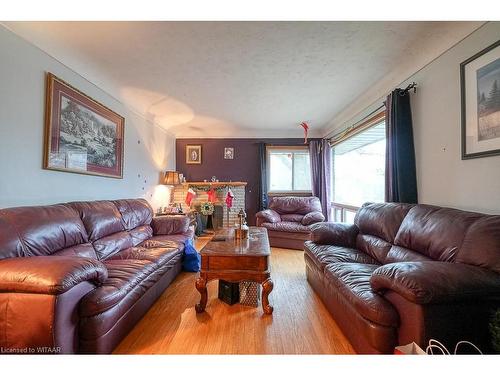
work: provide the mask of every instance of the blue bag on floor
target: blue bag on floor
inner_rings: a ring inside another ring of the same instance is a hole
[[[183,270],[189,272],[199,272],[201,265],[201,257],[200,255],[193,246],[192,239],[185,240],[184,256],[183,260],[182,265]]]

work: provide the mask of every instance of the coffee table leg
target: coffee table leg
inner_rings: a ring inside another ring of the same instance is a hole
[[[262,289],[263,287],[262,294],[262,305],[263,309],[266,314],[272,314],[273,312],[273,308],[269,303],[269,298],[268,300],[269,295],[273,289],[273,283],[270,277],[269,279],[268,279],[262,283]]]
[[[206,307],[207,301],[207,290],[206,286],[207,282],[205,278],[201,277],[198,277],[195,283],[196,288],[199,292],[201,296],[200,301],[195,307],[196,312],[199,313],[204,312]]]

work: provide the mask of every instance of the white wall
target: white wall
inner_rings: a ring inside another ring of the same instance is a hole
[[[416,153],[419,198],[420,202],[454,207],[483,212],[500,214],[500,156],[481,158],[461,161],[461,112],[459,67],[460,63],[500,39],[500,22],[486,24],[432,63],[409,79],[418,83],[418,92],[411,97]]]
[[[0,26],[0,208],[23,205],[34,205],[55,203],[76,200],[88,200],[145,197],[156,207],[165,204],[169,193],[166,187],[159,185],[160,172],[175,167],[175,141],[174,137],[126,108],[118,101],[54,59],[6,29]],[[45,89],[45,71],[53,73],[103,104],[125,117],[124,170],[122,179],[118,179],[53,171],[42,169]]]
[[[461,160],[461,117],[459,64],[493,43],[500,38],[500,22],[490,22],[483,26],[408,79],[401,83],[398,87],[404,87],[409,83],[415,81],[418,85],[417,94],[411,94],[413,124],[416,156],[419,202],[482,212],[500,214],[500,156],[465,160]],[[339,129],[354,123],[365,114],[380,106],[385,98],[381,97],[358,116],[338,127]]]

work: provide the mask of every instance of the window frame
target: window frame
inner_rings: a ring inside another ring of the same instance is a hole
[[[270,156],[272,152],[278,150],[285,151],[289,151],[293,153],[293,154],[298,151],[306,151],[310,158],[309,147],[306,145],[285,146],[266,146],[266,158],[267,180],[267,193],[270,195],[286,195],[284,194],[293,195],[295,194],[300,195],[308,195],[312,194],[312,189],[308,190],[294,190],[294,176],[295,156],[292,157],[292,190],[271,190],[270,187],[271,179],[271,175]]]

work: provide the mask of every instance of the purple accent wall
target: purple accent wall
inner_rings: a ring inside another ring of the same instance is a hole
[[[259,186],[259,164],[258,145],[262,142],[272,145],[303,145],[303,138],[265,139],[246,138],[208,139],[191,138],[193,139],[176,139],[176,170],[183,174],[188,181],[197,181],[210,180],[215,175],[219,181],[240,181],[247,182],[246,191],[246,208],[249,225],[255,225],[255,215],[258,209],[259,197],[258,198]],[[190,164],[186,164],[185,149],[185,145],[202,145],[202,165]],[[230,160],[224,159],[224,147],[234,147],[234,159]]]

